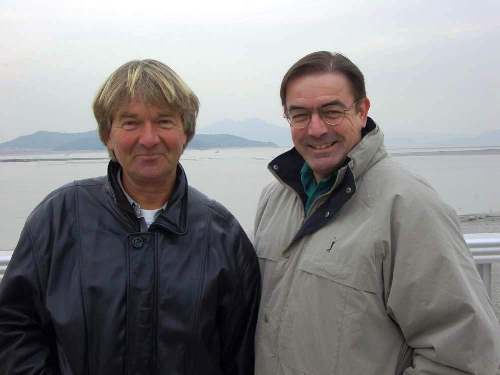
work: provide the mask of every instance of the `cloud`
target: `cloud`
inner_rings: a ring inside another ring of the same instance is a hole
[[[446,129],[471,129],[471,121],[478,132],[496,127],[494,106],[481,106],[486,97],[497,99],[499,50],[494,47],[500,38],[500,2],[482,0],[473,4],[464,0],[435,2],[419,0],[397,1],[381,0],[375,1],[361,0],[339,3],[323,0],[259,0],[251,2],[242,0],[184,1],[66,1],[55,0],[44,4],[34,0],[4,0],[0,6],[0,31],[5,37],[0,40],[0,79],[2,83],[0,116],[1,136],[12,137],[42,129],[68,131],[86,130],[94,127],[90,106],[93,95],[106,76],[124,62],[136,58],[156,58],[172,66],[193,88],[201,99],[200,126],[227,117],[238,119],[257,117],[272,123],[282,123],[278,92],[281,78],[291,64],[306,53],[323,49],[343,52],[359,65],[365,73],[373,105],[373,113],[388,130],[399,127],[402,119],[413,126]],[[431,108],[434,121],[423,122],[427,108]]]

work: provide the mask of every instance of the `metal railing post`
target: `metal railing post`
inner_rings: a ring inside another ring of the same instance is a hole
[[[477,268],[484,284],[487,292],[490,297],[492,297],[492,264],[490,263],[488,264],[477,264]]]
[[[500,233],[475,233],[471,234],[465,234],[464,237],[474,259],[480,275],[490,298],[493,298],[493,274],[492,276],[493,263],[500,263]]]

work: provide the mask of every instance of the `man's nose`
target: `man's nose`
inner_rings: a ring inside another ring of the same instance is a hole
[[[145,122],[144,127],[143,125],[139,143],[145,147],[149,148],[153,147],[159,143],[159,137],[158,135],[156,126],[152,123],[148,121],[149,122]]]
[[[317,111],[312,111],[311,116],[310,122],[308,126],[308,134],[311,136],[316,137],[320,137],[328,132],[327,126],[328,126],[322,119]]]

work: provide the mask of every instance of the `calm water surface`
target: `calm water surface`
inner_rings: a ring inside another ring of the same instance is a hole
[[[261,189],[274,179],[266,169],[268,162],[285,149],[226,149],[224,150],[187,150],[181,160],[187,174],[189,183],[223,204],[235,214],[247,232],[251,232],[256,205]],[[69,160],[61,161],[0,162],[0,199],[4,210],[0,225],[0,250],[8,250],[14,248],[23,225],[27,217],[36,204],[52,190],[72,180],[102,175],[106,173],[107,160]],[[459,155],[398,156],[396,160],[431,183],[446,202],[456,209],[459,214],[500,212],[500,154],[486,155]],[[69,157],[104,157],[104,153],[88,154],[37,155],[44,158]]]

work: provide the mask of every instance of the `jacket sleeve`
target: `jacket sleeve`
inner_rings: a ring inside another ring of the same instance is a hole
[[[255,354],[254,347],[254,337],[260,299],[261,285],[260,273],[257,258],[253,247],[243,230],[237,225],[239,233],[235,245],[236,261],[234,297],[229,304],[225,302],[222,315],[222,352],[223,370],[225,375],[253,375]]]
[[[263,215],[270,198],[272,187],[275,184],[271,183],[266,186],[263,189],[260,195],[257,206],[254,221],[254,226],[252,236],[252,240],[255,244],[255,234],[257,230],[259,227]]]
[[[387,309],[390,316],[399,326],[410,349],[407,364],[402,369],[404,375],[437,374],[473,374],[488,375],[495,374],[500,365],[500,327],[481,279],[477,271],[469,250],[463,238],[458,220],[454,212],[429,193],[427,196],[406,200],[400,197],[394,203],[391,220],[391,236],[392,278],[387,296]]]
[[[32,247],[33,246],[28,227],[26,224],[0,285],[0,375],[18,374],[29,375],[33,374],[54,375],[59,374],[54,336],[42,307],[42,297]]]

